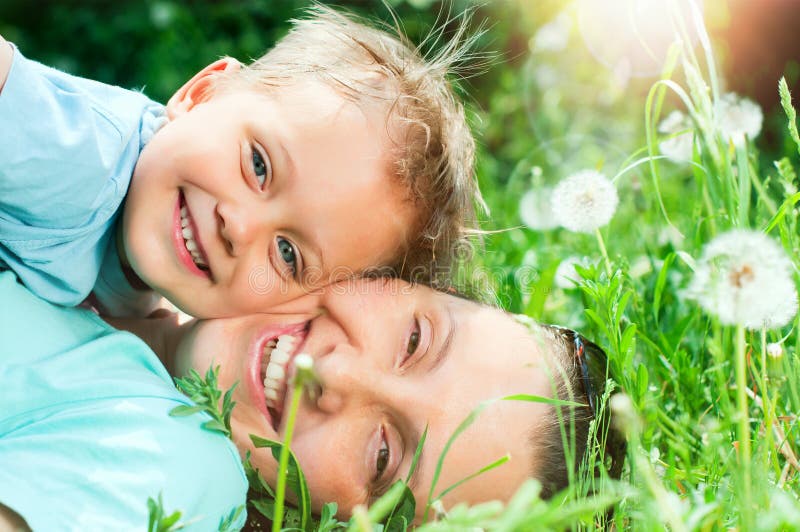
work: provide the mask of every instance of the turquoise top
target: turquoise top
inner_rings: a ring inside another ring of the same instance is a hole
[[[158,128],[166,121],[164,108],[141,93],[70,75],[26,58],[15,48],[7,80],[0,94],[0,258],[0,269],[12,269],[27,287],[46,300],[69,307],[80,304],[92,290],[102,267],[120,270],[106,275],[115,284],[127,285],[117,260],[103,260],[107,251],[116,259],[116,248],[108,246],[141,149]],[[95,295],[116,315],[140,315],[148,310],[130,311],[126,301],[119,302],[114,299],[131,297],[134,292],[123,285],[110,292],[105,290]]]
[[[182,511],[181,523],[190,523],[186,530],[207,531],[218,529],[220,522],[246,501],[247,483],[236,448],[224,435],[200,427],[209,417],[204,414],[176,418],[168,414],[174,407],[192,403],[175,388],[168,373],[152,351],[137,337],[110,327],[88,310],[57,307],[38,298],[20,284],[11,272],[0,272],[0,473],[0,502],[19,513],[34,530],[50,531],[71,530],[146,530],[148,515],[147,498],[162,495],[165,511]],[[244,526],[244,511],[234,525]]]

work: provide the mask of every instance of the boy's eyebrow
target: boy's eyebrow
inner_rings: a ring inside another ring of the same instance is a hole
[[[276,142],[279,148],[279,155],[282,160],[282,164],[281,166],[285,168],[286,174],[289,176],[293,176],[295,172],[295,167],[294,162],[289,152],[281,141],[277,140]]]
[[[324,257],[319,246],[315,242],[314,238],[309,238],[304,232],[292,231],[294,237],[303,249],[310,250],[312,255],[317,259],[318,263],[313,265],[316,268],[320,271],[325,271]],[[305,266],[310,266],[306,260]],[[307,254],[303,255],[307,258]]]

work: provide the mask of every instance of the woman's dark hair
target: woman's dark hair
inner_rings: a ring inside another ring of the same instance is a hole
[[[592,446],[599,445],[598,460],[586,465],[591,469],[593,476],[600,476],[602,467],[611,479],[620,477],[626,449],[625,438],[610,424],[610,410],[602,403],[610,373],[607,357],[602,349],[573,330],[553,326],[545,326],[540,329],[552,336],[552,342],[561,371],[554,375],[554,396],[563,400],[580,403],[584,406],[553,406],[544,422],[538,421],[531,434],[531,444],[535,451],[530,474],[542,483],[542,498],[547,499],[566,487],[573,473],[577,473],[583,462],[594,457]],[[597,423],[590,443],[590,427],[595,418]]]

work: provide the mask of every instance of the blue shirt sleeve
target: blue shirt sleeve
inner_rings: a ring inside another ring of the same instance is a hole
[[[119,209],[127,190],[141,146],[142,117],[164,109],[142,94],[70,75],[28,60],[16,48],[7,81],[0,95],[0,268],[14,270],[24,284],[41,297],[61,305],[76,305],[86,297],[93,287]]]
[[[12,272],[0,273],[0,380],[0,501],[21,515],[34,530],[146,530],[148,514],[147,499],[162,496],[166,512],[180,511],[187,530],[212,531],[239,506],[245,504],[247,484],[238,454],[230,439],[201,427],[210,418],[202,413],[182,418],[168,415],[174,407],[192,403],[175,389],[167,372],[149,348],[135,336],[112,329],[87,310],[56,307],[36,297],[16,281]],[[245,516],[243,511],[234,525],[243,527]]]

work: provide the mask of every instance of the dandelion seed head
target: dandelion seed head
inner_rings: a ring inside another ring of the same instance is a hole
[[[521,197],[519,208],[519,214],[522,221],[526,226],[534,230],[545,230],[552,229],[559,226],[552,208],[553,203],[551,199],[552,191],[552,187],[538,187],[528,191]]]
[[[309,354],[305,353],[299,353],[295,358],[295,366],[297,369],[308,370],[312,369],[313,365],[313,359]]]
[[[660,152],[670,160],[674,162],[685,162],[692,159],[693,139],[693,133],[689,131],[664,140],[659,143]],[[685,114],[675,109],[665,118],[661,122],[658,126],[658,132],[668,136],[692,128],[691,122]]]
[[[611,395],[608,401],[608,405],[612,415],[612,423],[620,430],[625,433],[638,430],[640,427],[640,420],[637,414],[636,409],[631,399],[627,394],[620,392]]]
[[[782,357],[784,353],[783,354],[783,349],[781,343],[768,343],[766,347],[766,353],[771,357],[777,359]]]
[[[761,232],[748,230],[733,230],[717,237],[707,244],[696,267],[695,274],[688,290],[689,296],[697,300],[706,311],[718,317],[723,325],[742,325],[750,329],[775,328],[784,326],[794,318],[798,308],[796,287],[792,275],[792,265],[781,246]]]
[[[553,191],[552,198],[552,209],[559,225],[571,231],[590,233],[607,224],[613,216],[619,201],[616,189],[612,183],[601,173],[594,170],[583,170],[567,177],[558,184]]]
[[[759,105],[749,99],[740,97],[734,93],[727,93],[721,97],[715,108],[717,123],[724,138],[728,141],[739,147],[744,145],[745,137],[751,140],[755,139],[761,132],[763,121],[763,113]]]

